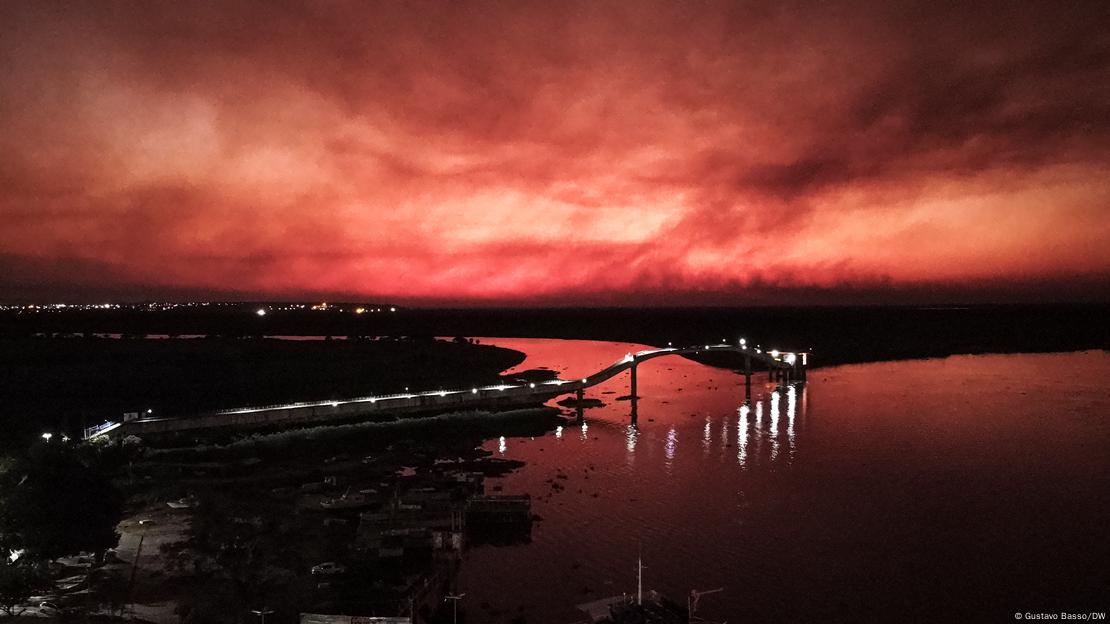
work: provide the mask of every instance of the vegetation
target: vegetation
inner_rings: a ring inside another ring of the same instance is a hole
[[[60,441],[45,441],[32,446],[26,454],[13,460],[0,475],[0,534],[8,551],[22,550],[29,559],[51,561],[63,556],[85,551],[98,553],[101,557],[106,550],[115,546],[119,540],[114,528],[122,515],[123,495],[112,486],[99,463],[80,453],[74,445]]]
[[[6,433],[0,439],[0,451],[23,448],[44,432],[67,432],[76,438],[82,428],[121,418],[123,413],[151,411],[157,416],[194,413],[213,409],[312,400],[327,400],[394,392],[496,383],[500,372],[523,361],[523,353],[491,346],[432,340],[314,340],[304,341],[252,338],[115,339],[68,335],[49,337],[0,337],[0,403],[8,409],[0,411],[0,425]]]
[[[41,567],[29,563],[21,558],[13,562],[10,557],[0,557],[0,613],[8,617],[19,616],[23,610],[22,606],[30,596],[47,585],[46,577]]]

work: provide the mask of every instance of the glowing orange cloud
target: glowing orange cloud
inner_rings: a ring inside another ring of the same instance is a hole
[[[154,3],[73,5],[13,2],[0,9],[0,299],[184,296],[188,294],[281,297],[332,295],[420,302],[665,303],[833,302],[858,300],[1107,298],[1110,294],[1110,23],[1104,3],[1065,12],[1049,7],[938,8],[928,5],[677,3]]]

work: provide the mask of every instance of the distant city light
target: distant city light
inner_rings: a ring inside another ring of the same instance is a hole
[[[355,314],[359,314],[360,315],[365,313],[366,309],[362,307],[361,307],[354,309]]]
[[[739,341],[739,345],[743,346],[746,345],[746,339],[744,338],[740,338]]]
[[[41,437],[46,441],[49,442],[53,436],[53,434],[48,432],[47,433],[43,433]]]
[[[390,310],[390,312],[396,312],[396,308],[395,307],[391,307]]]
[[[267,311],[262,308],[260,308],[256,310],[256,314],[261,317],[266,315]]]

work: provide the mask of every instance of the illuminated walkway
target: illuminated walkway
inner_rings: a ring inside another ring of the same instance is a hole
[[[496,405],[533,403],[573,392],[581,401],[585,389],[602,383],[625,371],[630,371],[630,397],[634,416],[637,397],[637,366],[645,361],[668,355],[695,355],[703,353],[729,352],[741,354],[744,360],[745,400],[751,399],[752,362],[763,364],[769,372],[771,379],[786,382],[805,379],[808,353],[782,352],[751,347],[742,338],[737,344],[725,343],[651,349],[627,354],[620,360],[584,378],[571,380],[558,379],[524,384],[504,384],[466,389],[383,395],[331,401],[302,402],[277,405],[236,408],[171,418],[136,418],[122,422],[107,422],[85,431],[85,438],[169,433],[238,426],[255,427],[299,423],[325,422],[380,413],[408,413]]]

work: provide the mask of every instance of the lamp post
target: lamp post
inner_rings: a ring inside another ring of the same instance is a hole
[[[457,607],[458,601],[462,599],[465,595],[465,593],[461,593],[456,595],[448,594],[443,598],[445,602],[449,600],[453,602],[453,620],[454,624],[457,624]]]
[[[274,611],[267,608],[268,607],[264,607],[260,610],[251,610],[251,613],[261,618],[260,624],[265,624],[266,616],[270,614],[274,613]]]
[[[129,605],[133,614],[133,589],[138,565],[146,532],[149,526],[153,521],[149,519],[140,519],[138,522],[141,528],[140,537],[132,564],[128,586],[128,601],[121,609],[120,615],[123,616],[125,610]]]

